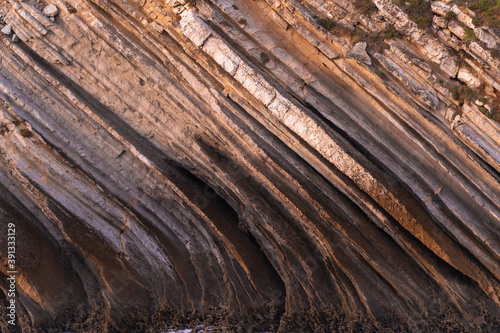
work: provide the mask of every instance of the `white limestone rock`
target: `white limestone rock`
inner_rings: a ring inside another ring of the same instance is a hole
[[[43,11],[43,14],[48,17],[55,17],[58,13],[58,8],[54,4],[50,4],[46,6]]]
[[[5,35],[10,35],[12,32],[12,25],[10,24],[5,25],[1,30],[1,34],[2,33]]]
[[[448,29],[455,35],[461,39],[463,39],[465,36],[465,30],[463,26],[455,21],[450,21],[448,25]]]
[[[210,28],[198,17],[195,10],[184,11],[181,15],[182,17],[180,23],[183,34],[190,39],[195,45],[199,47],[203,45],[207,39],[211,36],[212,32]]]
[[[492,49],[497,47],[497,39],[485,29],[483,28],[476,28],[475,27],[474,32],[478,39],[483,42],[487,45],[487,47]]]
[[[431,3],[431,9],[433,12],[443,16],[446,15],[447,12],[451,11],[451,6],[448,5],[443,2],[438,1]]]
[[[472,88],[476,88],[480,86],[481,85],[481,81],[473,71],[468,67],[463,66],[459,69],[457,77],[459,80],[465,83],[470,87]]]

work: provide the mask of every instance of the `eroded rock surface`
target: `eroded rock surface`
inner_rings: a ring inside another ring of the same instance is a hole
[[[495,31],[474,26],[469,11],[437,1],[430,6],[436,15],[432,28],[422,30],[390,0],[375,0],[376,9],[363,13],[349,1],[239,1],[74,0],[47,2],[9,0],[1,3],[0,68],[0,298],[7,299],[6,224],[17,224],[18,331],[95,332],[155,332],[190,324],[214,325],[228,331],[332,332],[355,331],[447,331],[494,332],[500,330],[500,126],[495,120],[500,95],[500,62],[492,49],[500,45]],[[449,10],[458,14],[453,23],[444,17]],[[470,28],[478,39],[465,41]],[[8,324],[0,320],[1,330],[8,333]]]

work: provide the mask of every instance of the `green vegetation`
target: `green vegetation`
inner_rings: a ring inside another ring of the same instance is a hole
[[[484,20],[477,16],[473,18],[472,22],[476,28],[477,27],[478,27],[482,25],[484,21]]]
[[[468,87],[467,85],[463,84],[459,86],[452,89],[452,98],[457,101],[461,104],[466,100],[470,101],[474,99],[476,95],[476,92]]]
[[[393,2],[401,8],[405,13],[409,15],[410,19],[415,22],[420,29],[426,29],[431,27],[432,23],[433,14],[431,8],[431,3],[424,0],[409,0],[409,2],[406,0],[394,0]]]
[[[376,73],[376,75],[380,77],[381,75],[382,77],[383,72],[379,70],[378,70],[374,73]]]
[[[463,40],[467,41],[470,40],[471,40],[471,41],[476,39],[476,37],[473,30],[468,28],[466,28],[465,31],[465,35]]]
[[[247,22],[247,20],[243,18],[239,18],[237,22],[241,25],[245,25]]]
[[[322,27],[328,31],[331,32],[337,36],[340,36],[350,38],[354,38],[355,34],[355,31],[348,28],[341,24],[337,24],[335,21],[327,19],[319,18],[321,19],[317,19],[317,23]]]
[[[239,8],[237,6],[233,4],[232,7],[234,10],[238,10]]]
[[[452,11],[448,11],[445,15],[445,17],[449,20],[453,20],[457,18],[457,14],[456,13]]]
[[[495,120],[495,121],[500,123],[500,111],[496,108],[492,108],[489,113],[490,114],[489,118]]]
[[[495,28],[500,27],[500,0],[472,0],[467,7],[476,13],[477,16],[472,23],[476,26],[487,26]]]
[[[354,0],[353,4],[355,8],[359,10],[362,13],[366,15],[369,15],[377,11],[378,10],[375,4],[370,0]]]
[[[480,112],[484,114],[487,118],[491,119],[497,122],[500,122],[500,111],[495,107],[494,107],[489,110],[486,108],[482,106],[480,107],[479,108]]]
[[[260,61],[264,64],[268,63],[270,60],[269,55],[265,54],[267,53],[261,52],[260,55]]]
[[[356,29],[352,42],[353,44],[354,45],[364,40],[365,40],[366,36],[364,32],[360,30]]]
[[[384,30],[383,33],[383,39],[389,39],[395,37],[399,35],[398,31],[394,28],[394,27],[390,26]]]
[[[318,21],[319,25],[326,29],[326,30],[331,31],[336,27],[336,25],[335,21],[331,20],[323,19],[319,19]]]
[[[474,92],[470,89],[468,89],[465,91],[467,100],[469,100],[469,101],[473,99],[474,97]]]

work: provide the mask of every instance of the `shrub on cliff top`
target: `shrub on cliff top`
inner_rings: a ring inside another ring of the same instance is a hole
[[[489,26],[495,28],[500,27],[500,0],[474,0],[469,3],[467,7],[476,13],[477,16],[472,23],[476,26],[482,26],[480,25]]]
[[[378,10],[377,6],[370,0],[355,0],[353,3],[354,7],[360,11],[362,13],[366,15],[370,15]]]
[[[431,27],[432,23],[433,13],[431,9],[431,5],[430,1],[420,0],[410,0],[408,3],[407,0],[394,0],[393,3],[400,7],[410,18],[411,20],[415,22],[420,29],[426,29]]]
[[[476,38],[476,37],[473,30],[468,28],[466,28],[465,31],[465,35],[463,39],[466,41],[471,40],[475,40]]]
[[[322,27],[329,31],[332,31],[336,26],[336,25],[335,21],[331,20],[323,19],[319,19],[318,22]]]
[[[384,30],[383,33],[383,37],[384,39],[388,39],[393,38],[399,35],[398,31],[394,28],[394,27],[390,26]]]
[[[456,13],[452,11],[448,11],[445,16],[448,20],[453,20],[457,18],[457,14]]]

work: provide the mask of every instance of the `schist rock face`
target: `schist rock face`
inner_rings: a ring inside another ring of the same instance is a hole
[[[201,324],[228,332],[297,332],[446,331],[495,332],[500,330],[500,91],[500,66],[497,29],[475,26],[474,14],[466,8],[441,2],[427,3],[429,20],[419,21],[388,0],[361,2],[314,0],[199,1],[109,0],[25,1],[11,0],[0,3],[0,288],[2,332],[159,332]],[[9,324],[10,302],[15,299],[15,325]]]

